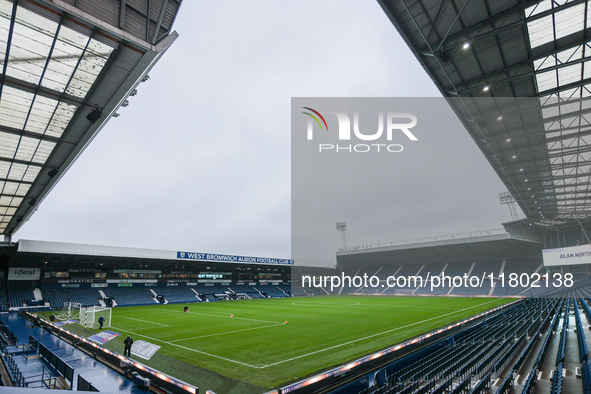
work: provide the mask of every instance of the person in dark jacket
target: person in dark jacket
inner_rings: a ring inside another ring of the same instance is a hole
[[[124,356],[131,357],[131,348],[133,343],[133,339],[128,335],[126,339],[124,341]]]
[[[100,316],[98,320],[100,327],[99,325],[99,329],[101,329],[101,331],[105,320],[104,316]]]

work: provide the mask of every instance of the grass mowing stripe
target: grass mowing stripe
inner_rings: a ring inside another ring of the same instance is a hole
[[[247,300],[190,304],[192,312],[184,313],[179,305],[153,305],[117,308],[113,309],[113,323],[125,333],[130,330],[129,334],[153,343],[163,345],[158,354],[198,367],[195,371],[179,369],[171,362],[155,363],[156,368],[188,382],[199,381],[202,387],[232,394],[245,394],[246,390],[232,392],[226,387],[209,386],[193,376],[201,368],[261,387],[263,392],[314,374],[331,366],[339,365],[463,319],[509,301],[505,299],[487,299],[468,297],[399,297],[343,295],[259,300]],[[169,325],[169,327],[161,327],[126,319],[116,320],[124,316]],[[123,349],[122,340],[116,340]],[[136,334],[145,330],[147,335]],[[241,317],[231,319],[232,314]],[[301,308],[308,303],[310,308]],[[289,324],[279,323],[289,320]],[[143,327],[155,327],[148,330]]]
[[[211,314],[202,313],[198,312],[187,312],[179,311],[164,309],[158,309],[160,310],[169,312],[180,313],[185,313],[201,315],[228,319],[230,318],[240,320],[244,320],[260,322],[269,323],[279,324],[283,324],[283,322],[270,321],[253,319],[246,318],[242,318],[234,317],[233,314],[228,312],[231,316],[223,316]]]
[[[245,363],[227,358],[211,354],[201,351],[183,346],[179,345],[166,341],[151,337],[135,332],[129,330],[125,330],[121,328],[113,327],[112,328],[123,331],[142,337],[150,339],[150,340],[159,342],[194,352],[206,355],[212,357],[220,359],[234,363],[246,366],[253,368],[261,368],[256,366]]]
[[[119,317],[127,319],[139,321],[155,325],[163,327],[168,327],[170,326],[165,324],[149,321],[143,320],[141,319],[133,318],[125,316],[119,316]]]
[[[223,335],[240,332],[252,330],[256,330],[271,327],[277,326],[285,324],[286,323],[278,323],[274,324],[265,326],[250,328],[218,333],[210,334],[199,336],[169,341],[170,343],[195,339],[214,336]]]
[[[498,300],[494,300],[486,303],[481,304],[459,310],[427,319],[417,322],[412,323],[407,325],[398,327],[382,332],[347,342],[309,353],[274,363],[262,366],[261,368],[265,368],[276,365],[295,360],[304,357],[340,347],[353,343],[399,330],[420,324],[454,314],[478,307],[497,301]]]

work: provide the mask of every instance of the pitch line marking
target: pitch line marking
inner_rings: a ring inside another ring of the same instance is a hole
[[[252,328],[243,329],[225,332],[211,334],[193,337],[174,340],[170,341],[170,343],[189,340],[202,338],[207,337],[222,335],[252,330],[255,330],[283,325],[285,323],[277,323],[275,324]],[[260,364],[263,365],[265,364]]]
[[[364,304],[364,307],[370,307],[391,308],[409,308],[416,309],[414,308],[425,309],[439,309],[458,310],[455,308],[448,307],[432,306],[424,306],[402,305],[380,305]]]
[[[158,342],[173,346],[175,346],[183,349],[201,354],[220,359],[234,363],[239,364],[253,368],[257,368],[258,369],[263,368],[252,365],[238,361],[219,356],[187,347],[183,346],[177,344],[151,337],[135,332],[129,331],[121,328],[113,327],[112,328],[133,334],[142,337]]]
[[[168,327],[170,326],[165,324],[149,321],[148,321],[140,319],[123,316],[118,316],[118,318],[122,318],[134,320],[147,323],[156,325],[164,327]]]
[[[458,310],[455,308],[448,307],[430,306],[423,306],[401,305],[381,305],[363,304],[364,307],[374,307],[385,308],[383,307],[392,308],[408,308],[435,309],[439,309]],[[362,305],[361,303],[347,304],[319,304],[311,303],[309,304],[292,302],[292,305],[297,306],[353,306]]]
[[[362,304],[358,302],[349,304],[334,303],[336,304],[324,303],[326,304],[318,303],[300,303],[292,302],[292,305],[297,306],[354,306],[360,305]]]
[[[279,325],[284,323],[282,322],[270,321],[246,318],[232,317],[233,315],[232,313],[228,312],[227,313],[232,316],[223,316],[211,314],[196,312],[185,312],[188,314],[196,315],[202,315],[215,317],[222,318],[242,320],[252,321],[259,322],[270,323]],[[184,312],[165,309],[158,309],[161,310],[170,312],[181,313],[186,313]],[[226,312],[222,312],[220,313],[224,313]]]
[[[494,302],[499,300],[493,300],[486,303],[481,304],[459,310],[445,314],[441,315],[418,322],[412,323],[405,326],[399,327],[379,333],[373,334],[372,335],[357,339],[344,343],[316,351],[305,354],[281,361],[263,366],[257,368],[265,368],[270,366],[274,366],[280,364],[291,361],[311,355],[319,353],[336,348],[357,342],[367,339],[385,334],[396,331],[401,329],[410,327],[415,325],[420,324],[436,319],[449,315],[457,313]]]

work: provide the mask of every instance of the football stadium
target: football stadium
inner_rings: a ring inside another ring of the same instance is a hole
[[[183,0],[0,0],[0,233],[0,393],[44,393],[48,390],[96,391],[106,393],[209,394],[488,394],[591,393],[591,363],[587,342],[591,341],[591,86],[591,26],[590,0],[377,0],[393,36],[400,36],[439,92],[462,134],[469,136],[505,188],[497,201],[508,208],[512,218],[499,229],[387,242],[348,245],[346,221],[335,223],[343,246],[331,251],[335,264],[315,264],[293,252],[291,257],[200,249],[190,244],[147,248],[17,238],[20,231],[93,143],[163,62],[180,35],[173,28]],[[314,153],[386,153],[401,152],[405,147],[394,142],[394,134],[412,143],[429,117],[408,112],[379,112],[379,131],[373,135],[360,133],[358,113],[349,112],[348,102],[292,97],[292,138],[315,140]],[[297,209],[292,209],[292,244],[305,249],[318,225]],[[292,168],[292,206],[313,206],[308,195],[299,193],[310,173]],[[292,167],[309,161],[292,147]],[[369,144],[381,136],[386,122],[387,144]],[[317,195],[321,192],[311,183],[303,189]],[[359,186],[364,196],[382,193]],[[338,143],[327,132],[338,129]],[[422,104],[423,110],[434,112],[436,107]]]

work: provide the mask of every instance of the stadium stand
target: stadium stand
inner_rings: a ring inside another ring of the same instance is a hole
[[[8,293],[6,288],[0,286],[0,311],[3,312],[8,311],[9,308]]]
[[[98,300],[101,296],[96,288],[69,288],[66,290],[65,288],[48,285],[41,288],[43,294],[44,300],[49,301],[51,308],[60,308],[67,302],[74,302],[79,303],[85,306],[96,305],[100,305]]]
[[[197,302],[201,301],[197,298],[197,294],[191,287],[185,286],[159,286],[151,288],[160,296],[164,296],[169,303],[178,303]]]
[[[449,340],[433,346],[419,355],[412,354],[397,361],[385,368],[386,376],[384,383],[356,392],[361,394],[406,393],[488,393],[490,388],[494,393],[505,393],[517,386],[521,393],[531,393],[538,377],[538,372],[553,341],[553,333],[562,320],[562,327],[559,344],[556,349],[556,367],[560,372],[564,362],[570,309],[578,307],[572,299],[541,298],[527,300],[508,310],[489,318],[475,327],[466,329],[453,336],[453,340]],[[560,393],[563,383],[562,373],[556,373],[552,381],[552,393]],[[516,376],[524,376],[522,382],[518,383]],[[576,379],[570,379],[569,384],[576,383]],[[585,385],[589,381],[588,377],[583,379]],[[334,394],[348,392],[336,390]]]
[[[156,303],[151,292],[149,287],[109,287],[104,289],[105,294],[116,301],[117,305],[122,306],[143,305]]]
[[[9,307],[18,307],[27,306],[30,302],[34,300],[35,296],[34,297],[33,289],[20,287],[10,288],[8,290]]]

